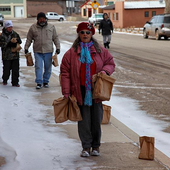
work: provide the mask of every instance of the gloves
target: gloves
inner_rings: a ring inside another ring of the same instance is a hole
[[[64,94],[64,98],[68,99],[67,98],[71,95],[69,94]]]
[[[101,71],[102,74],[106,74],[106,72],[105,71]]]
[[[56,53],[59,54],[60,53],[60,49],[56,49]]]
[[[25,49],[25,54],[29,53],[28,52],[28,49]]]

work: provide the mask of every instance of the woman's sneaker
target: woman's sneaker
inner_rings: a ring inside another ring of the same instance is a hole
[[[89,157],[90,155],[90,148],[86,148],[84,149],[83,149],[80,156],[83,157]]]
[[[91,154],[93,156],[100,156],[99,148],[93,148]]]
[[[3,85],[7,85],[7,81],[3,81]]]
[[[42,87],[42,85],[41,84],[37,84],[36,89],[41,89]]]
[[[16,87],[20,87],[20,85],[18,84],[13,84],[12,86]]]

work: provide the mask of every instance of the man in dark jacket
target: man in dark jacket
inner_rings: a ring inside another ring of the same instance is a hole
[[[12,86],[19,87],[20,87],[19,82],[19,51],[21,47],[18,45],[22,43],[19,35],[13,29],[13,25],[12,21],[8,20],[6,21],[5,22],[5,26],[2,31],[2,33],[0,36],[0,45],[2,52],[3,70],[3,75],[2,77],[3,81],[3,85],[7,85],[7,82],[10,76],[10,72],[12,69],[12,81],[11,79]]]
[[[110,19],[109,18],[107,13],[104,13],[103,16],[103,20],[100,22],[99,27],[99,33],[100,35],[100,30],[102,30],[103,41],[104,45],[105,48],[109,48],[109,46],[111,39],[111,30],[113,34],[113,25]]]

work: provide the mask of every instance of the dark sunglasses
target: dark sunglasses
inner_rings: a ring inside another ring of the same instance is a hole
[[[88,35],[92,32],[90,31],[80,31],[81,34],[85,34],[86,33]]]

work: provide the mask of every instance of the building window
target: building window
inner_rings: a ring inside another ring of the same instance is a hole
[[[116,15],[116,20],[119,20],[119,16],[117,12]]]
[[[110,13],[108,13],[108,17],[110,18]]]
[[[115,20],[115,13],[113,13],[113,20]]]
[[[149,11],[145,11],[145,17],[149,17]]]
[[[156,11],[152,11],[152,17],[156,15]]]
[[[0,7],[0,11],[11,11],[11,8],[9,7]]]
[[[86,9],[84,9],[83,12],[83,16],[86,16]]]

